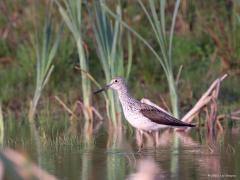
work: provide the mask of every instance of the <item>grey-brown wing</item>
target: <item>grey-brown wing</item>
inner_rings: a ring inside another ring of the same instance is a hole
[[[172,126],[180,126],[193,127],[196,125],[189,124],[181,121],[172,116],[167,113],[156,108],[147,104],[142,104],[140,111],[143,115],[152,121],[158,124],[160,124]]]

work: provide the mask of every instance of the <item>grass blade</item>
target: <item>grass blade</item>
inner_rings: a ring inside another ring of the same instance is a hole
[[[139,3],[142,9],[146,15],[152,28],[159,47],[161,51],[159,54],[139,33],[138,33],[127,24],[123,21],[114,13],[103,3],[102,5],[107,12],[113,17],[117,20],[121,22],[122,25],[126,28],[132,33],[148,47],[155,56],[157,60],[158,60],[164,71],[167,79],[169,90],[172,108],[173,114],[177,117],[179,117],[178,108],[178,96],[175,82],[173,73],[172,60],[172,42],[173,36],[176,20],[177,13],[179,8],[180,0],[177,0],[174,10],[170,32],[169,40],[167,43],[166,39],[165,16],[165,7],[166,3],[164,0],[160,2],[160,13],[161,17],[159,18],[157,13],[156,10],[156,6],[154,1],[152,0],[148,0],[148,2],[150,7],[151,15],[147,10],[147,9],[144,4],[141,0],[138,0]]]
[[[83,47],[84,42],[83,41],[81,32],[82,24],[82,0],[68,1],[70,0],[64,0],[64,3],[65,7],[61,5],[59,1],[55,0],[56,3],[59,9],[59,11],[62,17],[68,28],[72,34],[76,43],[79,59],[79,64],[81,68],[82,69],[88,72],[89,70],[87,59],[85,52],[84,45]],[[83,103],[85,107],[84,116],[87,121],[91,119],[92,115],[91,114],[91,97],[90,99],[91,93],[91,85],[85,73],[81,73],[82,82],[81,83],[82,87],[82,91]]]
[[[54,42],[53,45],[51,44],[52,36],[52,23],[49,15],[46,16],[45,22],[42,41],[42,42],[41,46],[39,41],[40,37],[38,37],[38,33],[36,33],[36,40],[35,44],[36,52],[36,83],[34,95],[32,100],[30,104],[29,115],[29,122],[32,123],[34,119],[36,111],[37,105],[43,90],[49,79],[51,74],[52,74],[53,68],[55,66],[52,66],[53,60],[57,52],[57,51],[60,41],[61,30],[57,32],[57,37]]]

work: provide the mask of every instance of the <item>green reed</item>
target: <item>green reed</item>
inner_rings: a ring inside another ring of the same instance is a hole
[[[122,42],[123,35],[123,31],[122,26],[120,22],[116,20],[111,21],[104,10],[99,1],[94,1],[94,17],[92,17],[94,33],[96,40],[96,47],[98,56],[104,72],[106,82],[109,83],[113,77],[120,76],[124,77],[128,79],[131,68],[132,60],[132,44],[130,35],[127,36],[127,40],[128,60],[126,66],[124,64],[124,48]],[[119,119],[116,115],[120,115],[121,110],[119,104],[119,102],[116,96],[112,91],[108,91],[107,94],[109,99],[110,109],[110,118],[112,121],[114,126],[116,126]],[[118,4],[116,7],[116,15],[120,20],[122,16],[121,12],[121,8]],[[106,1],[101,1],[104,2]]]
[[[60,29],[56,35],[54,42],[53,39],[52,24],[50,15],[46,15],[45,23],[41,37],[40,37],[38,33],[36,33],[36,38],[34,43],[35,47],[36,59],[36,85],[34,95],[32,100],[30,104],[29,115],[29,122],[31,123],[33,122],[36,111],[37,105],[38,103],[43,90],[47,83],[54,69],[53,60],[57,52],[57,51],[59,44],[61,35],[61,31]]]
[[[85,119],[87,120],[91,119],[92,115],[90,108],[91,106],[91,98],[90,100],[91,92],[91,86],[90,81],[87,76],[85,72],[89,72],[89,68],[87,60],[86,53],[84,49],[84,43],[82,37],[82,0],[63,0],[63,5],[57,0],[55,0],[58,6],[61,16],[68,28],[71,32],[76,42],[78,53],[79,59],[79,63],[80,67],[83,71],[81,72],[82,84],[82,89],[83,103],[85,108],[83,110]]]
[[[137,0],[146,15],[149,22],[153,31],[153,33],[157,42],[160,52],[154,49],[154,47],[143,37],[131,27],[126,23],[116,14],[111,10],[103,3],[102,4],[105,10],[112,16],[116,19],[139,39],[150,49],[162,67],[166,76],[168,84],[170,96],[172,109],[174,116],[179,117],[178,102],[178,97],[176,84],[175,79],[173,74],[172,55],[172,43],[177,14],[179,8],[180,0],[176,1],[174,10],[172,18],[172,21],[169,34],[166,30],[166,19],[165,14],[166,0],[160,0],[159,2],[160,12],[158,13],[156,9],[158,7],[154,0],[148,0],[148,5],[143,3],[142,0]],[[147,9],[149,5],[149,11],[148,9]]]

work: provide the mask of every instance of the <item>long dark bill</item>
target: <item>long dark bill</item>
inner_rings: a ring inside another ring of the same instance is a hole
[[[93,92],[95,94],[99,93],[106,90],[105,86],[104,88],[98,90]]]
[[[106,91],[109,87],[111,85],[107,85],[101,89],[98,90],[93,92],[95,94],[99,93],[103,91]]]

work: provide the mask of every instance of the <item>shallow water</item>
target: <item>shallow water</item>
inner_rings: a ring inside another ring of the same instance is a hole
[[[205,131],[192,130],[188,133],[176,132],[169,130],[163,130],[155,140],[149,136],[144,136],[144,141],[142,149],[140,150],[139,136],[134,133],[129,132],[125,133],[116,131],[112,134],[107,134],[107,130],[102,127],[93,135],[84,134],[74,139],[59,140],[59,142],[46,143],[42,136],[37,140],[35,136],[28,140],[30,133],[22,131],[16,136],[6,135],[6,146],[25,153],[30,159],[41,167],[60,179],[91,179],[106,179],[110,180],[119,179],[136,179],[140,180],[161,179],[217,179],[224,178],[233,179],[240,178],[240,157],[239,153],[240,147],[240,134],[238,128],[227,129],[222,133],[216,134],[216,137],[208,137]],[[18,139],[22,136],[24,138]]]

